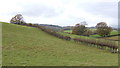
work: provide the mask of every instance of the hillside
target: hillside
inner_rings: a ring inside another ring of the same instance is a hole
[[[113,66],[118,65],[118,54],[113,54],[105,50],[101,50],[93,47],[85,46],[87,44],[77,43],[76,43],[72,41],[68,41],[60,39],[59,39],[48,34],[40,30],[40,29],[29,27],[17,25],[14,24],[2,23],[3,30],[2,33],[2,64],[6,66],[42,66]]]

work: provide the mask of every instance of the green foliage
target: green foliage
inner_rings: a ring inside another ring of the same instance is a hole
[[[97,30],[96,31],[98,35],[102,36],[106,36],[110,35],[110,34],[112,30],[112,28],[108,26],[107,25],[105,22],[101,22],[96,25]]]
[[[113,54],[108,52],[104,50],[97,49],[92,47],[85,46],[85,44],[79,43],[80,44],[71,41],[67,41],[59,39],[48,34],[36,28],[29,27],[18,25],[12,24],[8,24],[2,23],[3,25],[2,37],[3,37],[2,44],[3,42],[2,51],[2,65],[5,66],[117,66],[118,64],[118,54]],[[107,60],[107,64],[106,62]]]
[[[76,24],[72,31],[72,34],[81,35],[85,34],[83,33],[86,32],[87,28],[86,29],[85,25]]]
[[[91,31],[93,30],[87,29],[85,33],[84,31],[84,35],[89,36],[94,33]]]

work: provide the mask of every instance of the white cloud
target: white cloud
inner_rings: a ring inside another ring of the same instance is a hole
[[[114,25],[113,23],[117,22],[117,6],[118,0],[1,0],[0,9],[0,21],[10,22],[8,21],[15,15],[19,13],[21,13],[25,19],[26,22],[48,24],[52,24],[64,26],[75,25],[75,24],[80,22],[84,20],[87,21],[88,25],[90,26],[94,26],[99,22],[104,21],[108,23],[110,25]],[[114,24],[117,25],[117,24],[118,23]],[[102,5],[99,5],[100,4]]]

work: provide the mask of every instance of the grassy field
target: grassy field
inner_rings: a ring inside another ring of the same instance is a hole
[[[113,35],[120,34],[120,31],[113,30],[110,35]],[[96,34],[94,35],[90,35],[90,37],[96,38],[97,37],[101,37],[101,36]],[[64,32],[72,33],[72,30],[65,30]],[[91,29],[94,30],[95,32],[95,29]]]
[[[120,34],[120,31],[113,30],[111,33],[111,35]]]
[[[2,40],[2,61],[3,67],[4,65],[9,66],[117,66],[118,64],[118,54],[113,54],[105,50],[101,50],[93,47],[89,47],[84,44],[80,43],[76,43],[71,41],[62,40],[47,34],[48,33],[43,32],[40,30],[36,28],[29,27],[17,25],[11,24],[2,23],[3,25]]]
[[[120,31],[113,30],[110,35],[113,35],[120,34]],[[101,37],[101,36],[96,34],[94,35],[90,35],[90,37],[96,38],[97,37]],[[113,38],[113,40],[118,38],[116,37],[118,36],[114,37],[111,37],[112,40]]]
[[[64,30],[64,32],[67,32],[72,33],[72,30]]]
[[[118,43],[119,41],[118,42],[119,38],[118,39],[119,36],[108,37],[102,38],[89,37],[91,36],[87,37],[89,36],[83,36],[71,34],[66,33],[62,32],[58,32],[58,33],[63,35],[66,36],[70,36],[72,38],[80,38],[93,40],[100,40],[98,41],[102,40],[100,41],[106,41]],[[115,40],[117,41],[114,41]]]
[[[120,36],[112,36],[114,37],[110,37],[102,38],[103,39],[114,40],[119,40],[119,38]]]

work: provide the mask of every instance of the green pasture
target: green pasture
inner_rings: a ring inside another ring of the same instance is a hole
[[[120,34],[120,31],[114,30],[113,30],[110,35],[113,35]],[[98,37],[102,37],[100,35],[96,34],[95,35],[91,35],[89,36],[95,38]],[[64,30],[64,32],[72,33],[72,30]],[[95,31],[95,29],[90,29],[93,31]]]
[[[118,54],[114,54],[109,52],[108,51],[86,46],[87,44],[80,43],[76,43],[72,41],[68,41],[60,39],[59,39],[44,32],[39,29],[30,27],[23,26],[12,24],[10,24],[2,23],[2,59],[2,65],[5,66],[117,66],[118,64]]]
[[[120,40],[119,37],[120,39],[120,36],[114,36],[112,37],[106,37],[101,39],[113,40],[119,40]]]

